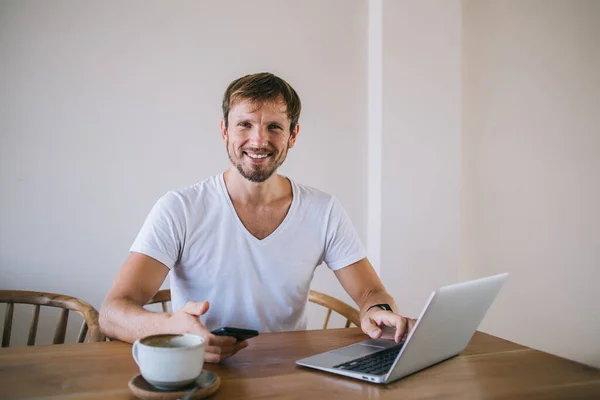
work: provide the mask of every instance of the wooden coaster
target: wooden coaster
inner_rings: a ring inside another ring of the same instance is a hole
[[[128,386],[133,395],[140,399],[157,400],[176,400],[186,395],[191,389],[193,385],[187,387],[179,390],[170,391],[158,389],[148,383],[140,374],[135,376],[129,381]],[[221,381],[220,377],[216,374],[216,380],[211,386],[203,388],[197,390],[192,397],[192,399],[201,399],[209,396],[216,392],[220,385]]]

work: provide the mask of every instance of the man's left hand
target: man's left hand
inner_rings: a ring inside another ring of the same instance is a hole
[[[407,318],[389,311],[376,308],[373,308],[364,315],[361,320],[361,329],[373,339],[377,339],[381,338],[393,340],[397,343],[404,342],[412,330],[416,322],[416,319]]]

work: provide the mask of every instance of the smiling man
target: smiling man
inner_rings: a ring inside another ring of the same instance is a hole
[[[241,77],[231,83],[225,92],[222,105],[221,133],[232,166],[223,173],[182,189],[170,191],[155,204],[142,227],[101,308],[100,326],[107,336],[130,342],[147,335],[166,333],[196,333],[207,337],[206,362],[220,362],[247,346],[246,341],[238,342],[233,338],[213,335],[211,331],[226,326],[269,332],[306,329],[305,313],[310,285],[316,267],[324,262],[335,274],[343,287],[361,309],[361,329],[373,338],[381,338],[383,326],[395,327],[394,340],[401,341],[416,322],[395,313],[396,306],[366,257],[366,253],[348,217],[339,203],[333,196],[276,173],[295,144],[300,131],[299,118],[302,104],[295,90],[284,80],[268,72]],[[146,311],[143,307],[156,293],[170,271],[173,313],[157,313]]]

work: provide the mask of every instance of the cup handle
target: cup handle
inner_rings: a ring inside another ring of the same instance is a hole
[[[139,342],[137,341],[135,341],[132,348],[132,355],[134,359],[134,360],[139,367],[139,362],[137,354],[138,352],[138,348]]]

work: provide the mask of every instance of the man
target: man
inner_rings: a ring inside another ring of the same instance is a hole
[[[347,215],[334,197],[277,174],[277,170],[295,144],[299,133],[300,99],[292,87],[285,81],[269,73],[260,73],[239,78],[230,84],[224,95],[221,132],[232,166],[224,173],[183,189],[169,192],[156,203],[139,233],[105,300],[100,313],[101,328],[107,336],[130,342],[147,335],[166,333],[196,333],[207,337],[206,362],[220,362],[247,346],[246,340],[238,343],[233,337],[215,336],[210,332],[223,326],[253,329],[263,332],[306,329],[305,309],[310,285],[316,267],[324,262],[332,269],[343,287],[360,308],[362,330],[373,338],[381,338],[383,326],[395,327],[394,340],[402,341],[415,322],[394,313],[396,306],[367,259],[362,245]],[[173,313],[153,313],[142,308],[158,290],[170,271]]]

